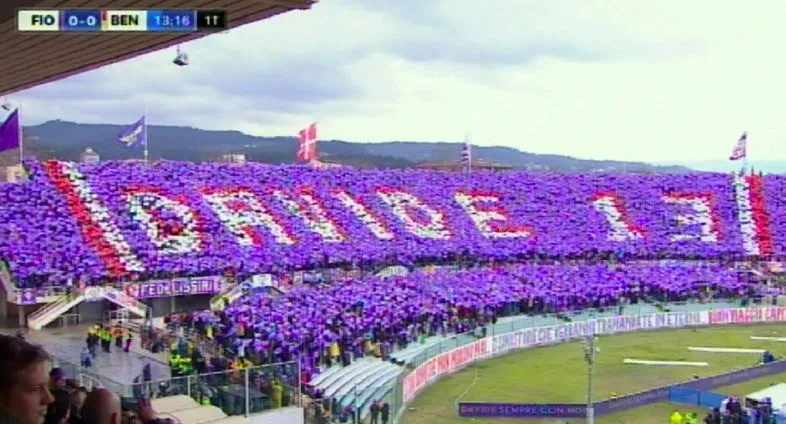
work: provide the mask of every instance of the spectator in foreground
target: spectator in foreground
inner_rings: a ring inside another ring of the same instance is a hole
[[[0,424],[43,424],[47,413],[47,408],[54,400],[48,389],[49,375],[51,364],[49,356],[41,347],[31,344],[20,338],[0,335]]]
[[[70,395],[70,400],[71,410],[69,420],[69,424],[83,424],[83,421],[81,417],[81,411],[88,392],[84,387],[81,387],[76,390],[72,391]]]
[[[64,389],[55,389],[51,391],[55,401],[48,406],[44,424],[67,424],[70,417],[70,393]]]
[[[118,395],[106,389],[96,389],[88,394],[82,407],[81,411],[84,424],[120,424],[122,416],[121,401]]]
[[[66,389],[66,383],[65,372],[60,368],[53,368],[50,372],[50,379],[49,384],[50,390],[59,389]]]

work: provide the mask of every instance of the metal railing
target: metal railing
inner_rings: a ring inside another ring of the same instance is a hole
[[[319,417],[327,418],[327,422],[334,423],[338,422],[359,423],[364,423],[369,414],[372,403],[376,401],[380,407],[384,404],[388,404],[389,418],[394,418],[396,407],[400,402],[396,398],[395,386],[390,384],[376,384],[360,388],[356,387],[350,387],[341,395],[330,398],[326,397],[317,399],[307,398],[303,406],[307,423],[312,424],[322,422]],[[403,380],[403,373],[399,373],[395,378]]]
[[[229,416],[248,415],[288,406],[299,406],[303,404],[300,388],[300,368],[297,362],[282,363],[257,366],[242,369],[176,377],[128,385],[125,390],[131,397],[138,398],[142,396],[154,398],[182,395],[189,396],[201,405],[212,405],[221,409]]]
[[[90,381],[91,384],[100,386],[124,396],[130,392],[125,385],[110,378],[96,372],[90,368],[86,368],[69,360],[56,356],[52,356],[53,367],[57,367],[63,370],[66,378],[74,380],[78,382]]]
[[[93,387],[103,387],[119,394],[125,399],[139,399],[140,397],[157,398],[180,395],[189,396],[201,405],[212,405],[221,409],[229,416],[244,416],[287,406],[303,406],[304,402],[300,387],[300,370],[298,362],[291,362],[250,367],[244,369],[223,371],[196,375],[181,376],[136,383],[121,383],[60,357],[53,357],[53,366],[61,368],[67,379],[72,379],[83,384],[88,383]]]
[[[72,326],[77,326],[81,325],[81,314],[77,313],[68,313],[60,316],[56,319],[58,326],[62,328],[66,328]]]

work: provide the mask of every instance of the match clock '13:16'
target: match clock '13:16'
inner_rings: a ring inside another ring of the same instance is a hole
[[[195,14],[193,10],[152,10],[147,12],[147,31],[152,32],[189,32],[196,31]]]

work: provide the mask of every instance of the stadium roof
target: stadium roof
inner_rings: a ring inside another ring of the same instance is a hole
[[[123,9],[173,8],[196,9],[226,9],[230,28],[264,19],[296,9],[309,9],[317,0],[0,0],[0,91],[0,96],[27,88],[53,81],[143,54],[162,49],[204,36],[210,33],[169,34],[159,33],[130,33],[76,34],[46,33],[18,33],[16,21],[16,8],[43,8],[47,9],[68,8]]]

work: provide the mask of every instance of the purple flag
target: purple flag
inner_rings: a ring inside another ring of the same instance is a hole
[[[4,123],[0,127],[0,152],[21,147],[20,146],[19,119],[19,114],[18,109],[11,113]]]

